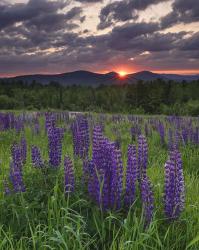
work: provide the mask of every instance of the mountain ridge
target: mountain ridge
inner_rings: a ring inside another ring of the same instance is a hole
[[[141,71],[134,73],[128,74],[124,77],[120,77],[118,73],[113,71],[106,73],[97,73],[89,71],[81,70],[75,71],[56,74],[35,74],[15,76],[15,77],[0,78],[0,80],[15,81],[23,81],[28,84],[30,84],[34,81],[38,82],[44,85],[48,85],[51,82],[57,82],[62,85],[65,86],[77,85],[84,86],[90,86],[109,85],[116,85],[131,84],[136,83],[141,80],[146,82],[155,80],[160,79],[167,81],[171,80],[179,82],[182,82],[183,80],[188,81],[199,80],[199,75],[191,75],[169,74],[159,74],[149,71]]]

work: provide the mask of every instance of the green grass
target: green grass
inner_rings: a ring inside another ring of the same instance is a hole
[[[170,223],[166,220],[163,211],[163,204],[162,200],[164,184],[164,164],[168,156],[168,152],[166,148],[160,145],[160,139],[158,133],[153,131],[152,135],[147,138],[149,149],[149,155],[148,174],[153,184],[153,188],[155,195],[155,212],[153,221],[148,228],[144,228],[144,222],[139,194],[137,192],[137,199],[128,212],[124,210],[116,212],[112,211],[102,212],[89,198],[86,188],[83,184],[81,179],[82,163],[80,159],[73,159],[73,152],[72,137],[69,128],[69,124],[61,123],[67,130],[64,136],[63,147],[63,156],[68,155],[72,158],[74,162],[76,181],[75,192],[67,196],[64,194],[63,175],[63,165],[57,170],[50,170],[43,172],[38,169],[34,169],[31,164],[30,149],[32,144],[38,145],[41,149],[42,157],[48,160],[47,138],[44,131],[44,122],[43,117],[40,122],[42,126],[42,132],[38,135],[33,135],[32,130],[27,125],[25,129],[25,134],[28,144],[28,157],[27,162],[24,167],[24,179],[27,190],[25,193],[5,196],[3,192],[3,180],[8,177],[9,173],[10,153],[10,147],[14,141],[18,141],[21,136],[16,134],[14,130],[7,131],[0,134],[0,158],[1,162],[0,169],[1,184],[0,199],[0,249],[26,250],[31,249],[39,250],[52,249],[70,249],[79,250],[84,249],[123,250],[162,249],[169,250],[173,249],[183,250],[188,249],[199,250],[199,148],[192,145],[179,148],[182,154],[185,179],[186,193],[186,204],[185,209],[177,221]],[[130,133],[131,123],[126,120],[116,124],[109,119],[105,123],[105,134],[111,139],[116,139],[112,129],[116,128],[120,132],[122,143],[123,162],[125,167],[127,158],[127,147],[131,140]]]

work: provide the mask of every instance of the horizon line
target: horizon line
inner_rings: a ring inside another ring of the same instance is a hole
[[[32,73],[10,74],[0,74],[0,78],[11,78],[23,76],[38,75],[58,75],[63,74],[76,72],[81,71],[89,72],[99,74],[107,74],[113,72],[114,72],[119,74],[120,73],[114,70],[106,71],[97,71],[85,70],[82,69],[78,70],[70,71],[53,73],[47,72]],[[160,70],[140,70],[131,72],[127,72],[127,75],[133,74],[146,71],[153,73],[160,74],[170,74],[187,75],[198,75],[199,73],[199,69],[197,70]]]

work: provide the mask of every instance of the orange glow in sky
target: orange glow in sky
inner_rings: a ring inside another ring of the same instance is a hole
[[[125,71],[118,71],[119,76],[120,78],[124,78],[128,73]]]

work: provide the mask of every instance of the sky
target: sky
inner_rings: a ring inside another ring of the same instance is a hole
[[[0,0],[0,77],[41,73],[46,74],[53,74],[81,70],[86,70],[104,73],[112,71],[131,73],[144,70],[149,70],[155,72],[187,74],[199,74],[199,0]]]

